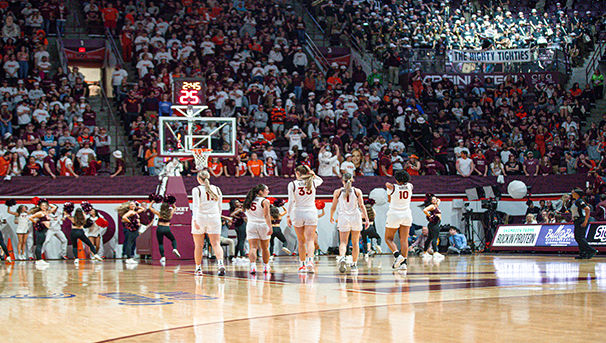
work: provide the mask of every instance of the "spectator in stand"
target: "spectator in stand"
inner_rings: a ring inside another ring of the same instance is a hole
[[[472,158],[473,164],[473,168],[474,172],[481,176],[486,177],[488,174],[488,162],[485,157],[482,151],[478,150],[473,156]]]
[[[457,174],[462,176],[464,177],[470,177],[475,167],[473,161],[468,156],[467,152],[465,151],[461,151],[461,155],[456,161],[456,166]]]
[[[527,151],[527,157],[524,161],[523,165],[522,163],[524,174],[527,176],[537,176],[539,171],[539,162],[534,156],[533,152],[529,151],[528,153]]]
[[[256,153],[252,153],[250,157],[250,159],[247,163],[247,166],[248,172],[253,178],[256,177],[263,177],[263,169],[264,165],[263,161],[259,160],[257,155]]]
[[[208,169],[210,174],[215,177],[220,177],[223,173],[224,167],[218,157],[212,157],[210,161],[209,160]]]
[[[353,162],[352,163],[353,157],[353,155],[349,153],[348,152],[345,156],[345,160],[341,163],[340,170],[342,175],[347,173],[352,175],[356,175],[356,168]]]
[[[117,176],[125,175],[126,169],[122,153],[120,150],[115,150],[112,155],[114,156],[115,160],[115,168],[114,173],[111,174],[110,177],[113,178]]]
[[[521,175],[523,171],[522,166],[519,161],[516,160],[516,156],[514,154],[510,154],[508,160],[505,164],[505,169],[506,175]]]

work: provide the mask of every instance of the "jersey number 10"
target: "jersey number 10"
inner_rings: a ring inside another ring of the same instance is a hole
[[[407,191],[399,191],[399,198],[402,199],[408,199],[409,195],[409,192]]]

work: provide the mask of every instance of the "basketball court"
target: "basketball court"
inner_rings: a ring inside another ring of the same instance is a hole
[[[411,257],[408,273],[392,271],[390,255],[375,256],[361,261],[359,275],[339,274],[334,257],[320,257],[317,261],[317,274],[297,274],[298,262],[296,257],[279,257],[274,260],[272,274],[249,275],[247,265],[228,264],[226,277],[216,277],[216,264],[205,265],[203,277],[194,277],[193,261],[168,261],[165,267],[155,261],[127,267],[121,260],[75,264],[70,261],[52,261],[47,269],[37,269],[32,261],[0,266],[0,323],[0,336],[6,342],[58,342],[63,341],[110,342],[373,342],[562,342],[603,341],[605,314],[606,264],[599,258],[586,262],[577,262],[570,256],[486,254],[482,255],[448,256],[440,261]]]

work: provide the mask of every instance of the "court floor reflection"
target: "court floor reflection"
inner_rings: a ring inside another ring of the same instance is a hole
[[[206,265],[204,277],[193,277],[193,264],[188,261],[168,261],[166,266],[145,262],[128,269],[122,261],[86,262],[78,266],[62,261],[53,261],[48,268],[36,269],[33,263],[25,262],[0,266],[0,336],[10,342],[114,341],[119,342],[290,342],[432,341],[465,342],[516,341],[600,341],[605,333],[606,263],[599,259],[579,263],[570,257],[509,255],[449,256],[440,261],[411,258],[408,273],[393,272],[390,268],[391,256],[385,255],[362,261],[359,275],[339,274],[334,257],[322,257],[317,262],[317,275],[299,275],[296,257],[282,257],[275,260],[272,274],[249,275],[246,266],[228,265],[227,277],[216,277],[214,265]]]

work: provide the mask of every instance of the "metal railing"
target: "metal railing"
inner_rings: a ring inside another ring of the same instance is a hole
[[[305,35],[308,44],[307,45],[307,49],[308,51],[320,65],[319,66],[319,67],[324,70],[321,71],[325,72],[330,69],[330,65],[329,63],[313,41],[308,35],[306,32]]]
[[[118,120],[111,104],[107,96],[105,88],[100,83],[100,92],[101,98],[100,109],[104,111],[104,102],[108,112],[107,119],[107,128],[109,132],[112,123],[114,128],[111,132],[111,136],[115,141],[116,147],[121,147],[125,161],[126,167],[127,168],[136,166],[136,161],[133,160],[132,154],[130,154],[126,143],[124,137],[124,135],[119,132],[120,124]]]
[[[590,59],[588,65],[586,69],[585,74],[586,83],[589,83],[591,77],[594,71],[598,68],[603,54],[606,53],[606,31],[598,35],[594,53]]]
[[[63,72],[67,74],[68,72],[68,68],[69,62],[67,56],[65,52],[65,48],[63,43],[63,39],[62,35],[59,34],[59,28],[58,23],[56,27],[58,34],[57,33],[56,44],[58,52],[58,53],[60,65],[63,70]]]
[[[108,28],[105,28],[105,35],[107,39],[108,39],[110,44],[110,48],[116,59],[119,65],[124,66],[124,63],[121,52],[111,32]]]

